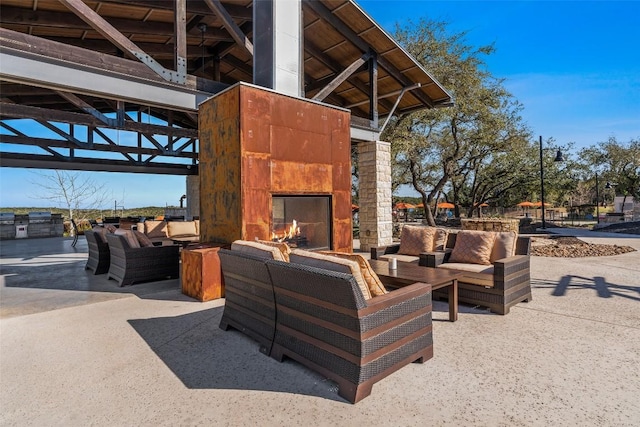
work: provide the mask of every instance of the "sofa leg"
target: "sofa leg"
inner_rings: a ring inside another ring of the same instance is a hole
[[[224,331],[228,331],[231,326],[225,320],[221,320],[220,325],[219,323],[219,328]]]
[[[275,344],[273,344],[273,345],[270,352],[270,357],[274,358],[276,361],[281,362],[284,360],[284,355],[282,349],[279,345]]]
[[[413,363],[417,363],[421,364],[429,360],[433,357],[433,346],[428,347],[430,348],[425,349],[422,353],[420,357],[412,362]]]
[[[350,402],[354,404],[365,398],[371,394],[373,383],[372,381],[369,381],[356,385],[345,380],[338,380],[338,394]]]

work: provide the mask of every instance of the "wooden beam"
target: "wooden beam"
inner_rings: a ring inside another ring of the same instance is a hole
[[[225,28],[230,34],[237,44],[244,48],[253,57],[253,45],[246,35],[245,35],[219,0],[204,0],[208,7],[217,14],[218,17],[223,21]]]
[[[175,0],[174,20],[175,22],[175,37],[174,46],[175,50],[174,67],[178,74],[187,76],[187,49],[186,26],[186,0]]]
[[[343,66],[336,61],[308,40],[305,40],[305,50],[317,60],[324,64],[329,69],[337,73]],[[358,78],[354,77],[348,81],[361,92],[366,95],[370,95],[370,88]],[[393,105],[387,101],[380,101],[381,105],[388,109]],[[310,85],[308,91],[311,92],[317,89],[315,85]]]
[[[175,71],[166,69],[154,59],[146,53],[103,18],[89,7],[81,0],[58,0],[104,37],[126,52],[146,65],[167,81],[184,84],[186,80],[186,74],[181,74]]]
[[[173,6],[172,2],[167,0],[100,0],[104,3],[110,3],[148,7],[148,8],[164,10],[172,10]],[[236,19],[245,20],[252,20],[252,9],[241,5],[225,4],[225,8],[229,15]],[[197,14],[210,16],[215,15],[215,12],[198,0],[188,0],[187,5],[187,12]]]
[[[198,138],[198,130],[194,129],[178,128],[137,122],[126,120],[121,128],[107,125],[92,115],[54,110],[15,104],[0,103],[0,117],[6,118],[42,120],[105,128],[126,130],[127,131],[187,138]]]
[[[374,128],[378,128],[378,71],[377,54],[371,50],[371,56],[369,60],[369,83],[370,81],[369,105],[370,119]]]
[[[58,152],[56,156],[40,155],[5,152],[0,152],[3,167],[35,168],[44,169],[120,172],[154,174],[183,175],[198,175],[198,165],[188,164],[180,164],[158,163],[148,162],[134,163],[122,160],[111,160],[91,158],[75,157],[62,157]]]
[[[16,7],[1,5],[0,10],[0,23],[7,25],[13,24],[20,25],[27,25],[35,27],[49,27],[65,29],[92,30],[91,26],[74,14],[70,13],[40,10],[36,12]],[[132,33],[146,35],[156,35],[168,37],[174,35],[174,23],[147,21],[143,23],[139,20],[133,19],[108,17],[110,24],[124,34]],[[205,36],[205,40],[228,41],[233,40],[227,31],[212,26]],[[200,32],[197,28],[189,27],[188,34],[195,38],[200,36]],[[167,5],[173,7],[173,2],[166,1]]]
[[[322,101],[332,92],[346,80],[369,59],[371,53],[367,52],[363,56],[359,58],[351,64],[340,73],[326,86],[321,90],[312,98],[313,100]]]
[[[363,52],[367,52],[374,49],[369,44],[359,37],[356,32],[334,15],[331,12],[322,2],[309,0],[301,0],[307,5],[319,16],[330,24],[351,43]],[[378,60],[378,64],[390,75],[403,86],[410,86],[415,83],[404,76],[396,67],[383,57],[379,55]],[[430,107],[434,106],[433,100],[429,99],[424,93],[417,91],[411,95],[413,95],[426,105]]]

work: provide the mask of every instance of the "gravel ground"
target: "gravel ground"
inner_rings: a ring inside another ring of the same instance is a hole
[[[532,239],[531,255],[535,256],[558,257],[568,257],[572,258],[579,257],[608,256],[616,255],[635,251],[633,247],[625,246],[598,244],[591,244],[574,237],[555,236],[535,237],[535,235]]]
[[[534,235],[541,232],[537,230],[541,225],[540,223],[533,223],[525,230],[520,230],[521,233],[533,234],[532,243],[531,255],[535,256],[558,257],[568,257],[573,258],[578,257],[611,256],[635,251],[633,247],[625,246],[598,244],[590,244],[574,237],[558,236],[550,236],[546,235],[538,237]],[[596,231],[603,232],[634,234],[640,235],[640,222],[627,222],[629,223],[613,224],[607,227],[600,228]],[[553,228],[557,226],[548,223],[547,228]]]

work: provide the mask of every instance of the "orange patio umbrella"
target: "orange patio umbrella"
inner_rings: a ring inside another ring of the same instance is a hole
[[[517,204],[518,207],[533,207],[534,205],[535,204],[529,201],[524,201]]]
[[[533,207],[540,207],[542,206],[542,202],[540,201],[539,201],[532,204]],[[546,207],[551,207],[552,205],[552,204],[545,202],[544,205]]]
[[[356,211],[359,210],[359,206],[355,204],[352,204],[352,211]]]
[[[482,203],[478,205],[474,205],[474,206],[485,207],[489,207],[489,204],[485,203]]]
[[[408,203],[401,202],[397,203],[396,202],[395,208],[399,210],[415,209],[416,206],[412,204]]]
[[[447,209],[451,209],[455,208],[455,205],[451,203],[447,202],[441,202],[437,204],[437,207],[440,208]]]

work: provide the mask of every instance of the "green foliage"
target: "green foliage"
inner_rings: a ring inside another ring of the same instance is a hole
[[[118,213],[114,215],[112,211],[108,210],[80,210],[78,213],[80,218],[95,219],[102,218],[106,216],[119,216],[126,217],[130,216],[135,217],[139,216],[144,217],[154,217],[164,215],[165,207],[142,207],[140,208],[126,209],[123,211],[118,210]],[[0,212],[11,212],[17,215],[25,215],[31,212],[50,212],[53,214],[61,214],[65,220],[69,220],[68,209],[64,208],[50,207],[6,207],[4,208],[0,208]]]
[[[501,199],[513,189],[528,182],[535,171],[535,158],[530,133],[520,118],[521,106],[502,85],[502,81],[494,77],[486,70],[484,58],[495,51],[492,45],[475,48],[465,43],[465,33],[449,34],[446,23],[422,19],[418,24],[411,22],[397,28],[396,37],[413,56],[420,62],[452,93],[455,103],[451,108],[424,110],[395,118],[388,127],[382,138],[392,142],[393,176],[393,189],[402,184],[410,184],[420,195],[425,206],[433,206],[445,193],[447,199],[457,205],[464,204],[470,206]],[[433,213],[427,210],[427,222],[434,224]]]

